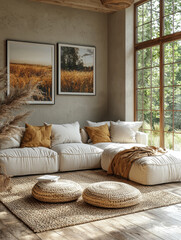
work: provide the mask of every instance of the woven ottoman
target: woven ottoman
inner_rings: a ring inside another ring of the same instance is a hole
[[[111,181],[103,181],[105,182],[100,182],[89,185],[83,192],[82,196],[85,202],[98,207],[107,208],[122,208],[137,205],[135,204],[141,203],[140,202],[142,198],[140,191],[134,187],[124,183]]]
[[[43,202],[55,203],[62,202],[67,202],[76,200],[80,197],[82,193],[82,189],[80,185],[75,182],[68,180],[59,180],[61,181],[53,182],[37,182],[34,186],[32,190],[32,196],[36,199]]]

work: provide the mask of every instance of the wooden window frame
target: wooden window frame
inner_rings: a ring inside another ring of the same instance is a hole
[[[174,41],[180,39],[181,39],[181,32],[179,32],[164,36],[163,31],[164,26],[163,25],[164,9],[164,5],[163,1],[165,0],[160,0],[160,37],[143,42],[139,43],[136,42],[137,36],[136,26],[137,16],[137,11],[136,11],[138,6],[143,4],[147,2],[149,2],[149,0],[140,0],[140,1],[134,4],[134,120],[136,120],[137,106],[137,98],[136,91],[137,87],[136,74],[137,67],[136,69],[136,54],[137,50],[139,50],[157,45],[161,46],[160,47],[160,147],[164,147],[164,133],[165,135],[164,126],[164,66],[164,60],[163,51],[164,51],[163,47],[165,43]],[[153,129],[149,131],[153,132]],[[173,108],[172,111],[174,111]]]

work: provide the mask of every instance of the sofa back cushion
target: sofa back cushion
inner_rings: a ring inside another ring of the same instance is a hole
[[[111,128],[110,126],[111,138],[112,142],[125,143],[135,143],[136,141],[136,134],[141,126],[142,126],[143,122],[139,121],[129,122],[125,121],[121,121],[119,120],[116,122],[112,122],[111,120]]]
[[[50,148],[51,146],[51,130],[52,126],[51,125],[47,126],[46,125],[42,126],[34,126],[27,124],[24,126],[26,127],[24,135],[21,142],[21,147],[45,147]]]
[[[82,143],[86,143],[84,144],[88,143],[89,137],[87,133],[84,128],[82,128],[80,129],[81,139]]]
[[[143,122],[141,121],[132,121],[134,122],[122,121],[118,120],[118,122],[116,123],[122,124],[122,125],[130,127],[130,128],[136,132],[140,130],[138,129],[142,126]]]
[[[53,147],[59,144],[66,143],[81,143],[80,126],[78,122],[74,122],[76,123],[66,124],[62,124],[60,125],[56,124],[52,124],[52,147]]]
[[[102,125],[98,127],[85,127],[85,129],[87,132],[90,138],[93,143],[94,144],[102,142],[111,142],[109,129],[107,124],[103,125]]]
[[[97,127],[107,124],[109,128],[110,126],[110,121],[94,122],[87,120],[86,122],[88,127]]]
[[[111,122],[111,126],[110,128],[111,134],[111,138],[112,142],[119,143],[135,143],[136,141],[136,131],[133,130],[135,129],[130,127],[132,126],[120,123]]]

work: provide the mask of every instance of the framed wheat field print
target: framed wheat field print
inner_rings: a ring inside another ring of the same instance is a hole
[[[17,86],[20,88],[28,83],[32,84],[38,84],[39,89],[43,92],[42,96],[39,98],[35,97],[27,103],[32,104],[54,104],[55,95],[54,92],[54,45],[52,44],[37,43],[29,42],[16,41],[12,40],[7,40],[7,69],[8,77],[7,88],[8,86],[7,94],[9,94],[11,87]]]
[[[73,95],[95,95],[95,47],[87,46],[74,45],[58,43],[58,94]]]

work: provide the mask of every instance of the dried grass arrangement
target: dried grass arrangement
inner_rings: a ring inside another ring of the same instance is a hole
[[[26,105],[28,101],[32,100],[33,97],[42,97],[42,93],[39,89],[37,84],[32,86],[31,82],[30,82],[22,87],[22,88],[10,86],[10,93],[11,94],[7,95],[7,76],[6,69],[1,69],[0,72],[0,142],[4,137],[8,136],[6,135],[10,136],[13,134],[18,133],[18,129],[15,126],[20,122],[24,121],[25,119],[30,113],[31,112],[27,111],[23,113],[21,112],[23,105]],[[10,178],[11,177],[7,176],[5,166],[0,163],[0,192],[5,190],[9,188]]]
[[[29,111],[23,112],[25,113],[19,113],[22,109],[23,105],[26,105],[28,101],[31,101],[33,97],[36,98],[42,97],[42,93],[39,89],[37,84],[31,85],[31,81],[27,84],[22,87],[22,88],[10,86],[10,92],[8,96],[7,93],[7,76],[6,69],[1,69],[0,72],[0,139],[8,135],[14,134],[17,129],[13,127],[15,126],[20,122],[24,121],[25,119],[30,113]]]
[[[12,188],[8,185],[10,185],[10,178],[11,177],[7,176],[6,169],[4,165],[5,164],[0,163],[0,192],[2,192],[6,190],[10,190]]]

